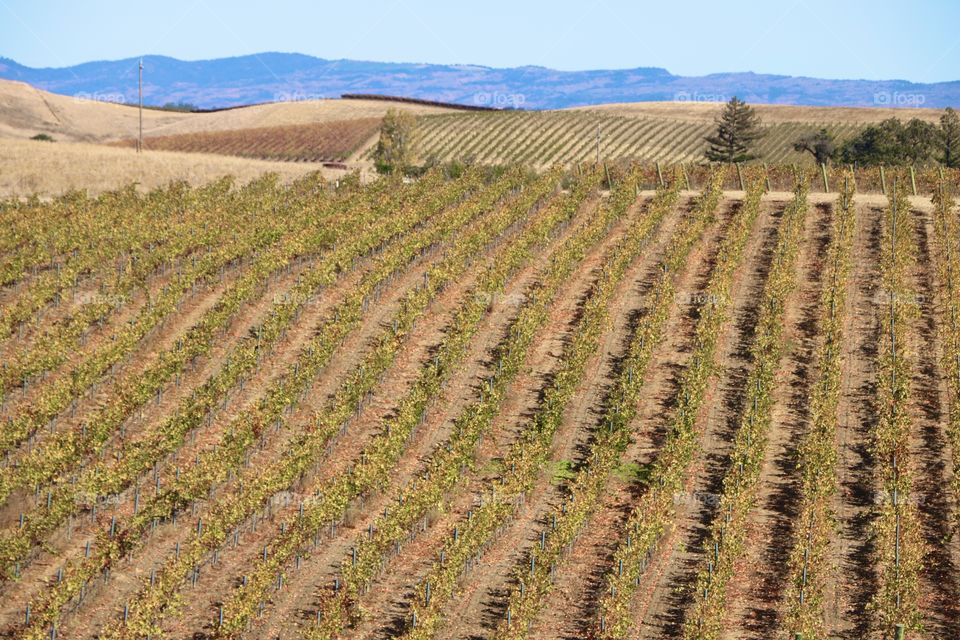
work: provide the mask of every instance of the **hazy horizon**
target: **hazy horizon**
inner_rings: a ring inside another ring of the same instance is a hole
[[[0,0],[0,55],[32,68],[67,67],[88,62],[160,55],[190,61],[254,55],[269,52],[300,53],[320,58],[421,64],[468,65],[498,68],[537,66],[563,71],[608,70],[659,67],[682,77],[741,72],[836,79],[873,80],[903,80],[928,83],[960,80],[960,41],[953,26],[960,23],[960,4],[942,0],[924,0],[903,11],[899,3],[856,0],[839,6],[826,0],[796,0],[783,6],[752,0],[741,0],[732,12],[729,6],[703,1],[690,2],[679,12],[675,6],[646,6],[612,0],[512,3],[490,0],[481,12],[459,5],[438,5],[421,0],[376,0],[360,5],[327,6],[279,1],[266,6],[245,6],[218,0],[167,3],[149,8],[110,0],[89,6],[67,3]],[[736,42],[736,46],[716,46],[717,33]]]

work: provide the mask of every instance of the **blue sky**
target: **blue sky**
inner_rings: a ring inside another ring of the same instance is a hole
[[[836,78],[895,79],[929,82],[960,79],[960,0],[766,0],[658,2],[610,0],[511,0],[456,1],[390,0],[295,2],[280,0],[261,2],[198,0],[191,2],[0,0],[0,55],[30,66],[64,66],[93,60],[126,58],[144,54],[161,54],[191,60],[272,51],[293,51],[321,57],[403,62],[470,63],[492,66],[540,65],[565,70],[659,66],[681,75],[700,75],[713,72],[744,71]]]

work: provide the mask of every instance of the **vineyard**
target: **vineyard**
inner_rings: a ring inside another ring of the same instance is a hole
[[[309,124],[251,128],[237,130],[211,131],[147,137],[144,141],[145,148],[152,150],[195,152],[284,161],[305,162],[343,161],[376,134],[380,126],[380,118],[362,118]],[[136,140],[130,139],[115,144],[129,148],[136,148]]]
[[[612,160],[630,160],[673,163],[701,161],[707,145],[704,138],[714,132],[716,126],[710,118],[697,121],[642,115],[624,115],[603,111],[574,110],[539,112],[510,111],[425,115],[420,117],[421,138],[419,152],[423,157],[441,162],[457,160],[487,164],[520,163],[543,167],[559,164],[565,165],[596,160],[598,141],[600,157]],[[793,150],[793,142],[806,135],[826,127],[840,143],[856,135],[862,128],[860,124],[848,122],[777,122],[766,126],[764,138],[755,151],[768,163],[809,162],[808,157]],[[369,149],[361,157],[368,157],[373,151]]]
[[[661,639],[702,640],[960,638],[960,209],[955,202],[960,173],[917,168],[901,171],[801,165],[789,142],[819,124],[770,123],[762,165],[697,165],[709,124],[598,112],[476,112],[421,115],[423,148],[436,160],[473,159],[471,166],[430,169],[415,179],[304,176],[286,184],[270,174],[243,185],[231,181],[0,201],[0,637],[35,640],[168,638]],[[147,146],[281,159],[336,160],[367,152],[379,118],[147,138]],[[604,164],[594,164],[599,117]],[[861,125],[840,123],[834,133],[850,137]]]

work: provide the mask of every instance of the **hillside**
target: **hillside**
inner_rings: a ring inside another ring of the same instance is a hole
[[[44,91],[24,83],[0,80],[0,137],[28,138],[38,133],[48,133],[59,140],[93,142],[105,142],[137,137],[138,111],[135,107],[102,100],[72,98]],[[369,100],[305,100],[266,104],[209,113],[184,113],[146,109],[144,113],[144,137],[308,124],[381,117],[395,104],[389,101]],[[422,115],[447,113],[453,110],[442,107],[404,104],[403,109]],[[109,94],[100,94],[100,98],[110,98]]]
[[[713,118],[669,117],[639,113],[619,113],[615,110],[574,110],[547,112],[509,112],[441,115],[421,118],[422,136],[421,153],[424,158],[442,161],[458,160],[491,164],[506,163],[523,163],[542,168],[555,164],[567,165],[597,158],[598,133],[600,159],[615,160],[631,159],[669,163],[702,161],[706,146],[705,137],[714,131]],[[766,125],[767,134],[758,146],[759,155],[767,162],[809,162],[807,157],[792,150],[793,141],[808,133],[825,126],[842,142],[861,129],[862,123],[852,121],[844,122],[818,121],[812,119],[786,120]],[[716,113],[718,107],[714,106],[710,113]],[[371,149],[365,157],[370,159]]]
[[[0,139],[0,197],[37,195],[56,196],[72,190],[85,190],[92,194],[117,189],[135,182],[141,190],[157,188],[174,181],[186,181],[194,185],[202,185],[228,175],[233,176],[242,184],[269,172],[277,173],[284,182],[319,170],[327,177],[336,178],[344,173],[310,162],[276,162],[204,153],[161,151],[139,154],[132,150],[88,143],[53,143],[14,139]]]
[[[825,106],[920,106],[936,108],[960,105],[960,82],[925,84],[896,80],[877,81],[824,79],[749,73],[719,73],[696,77],[677,76],[662,68],[649,67],[615,70],[560,71],[542,67],[495,68],[473,65],[445,65],[322,59],[301,54],[268,52],[238,57],[195,61],[185,61],[163,56],[144,57],[145,94],[150,104],[182,101],[209,108],[283,100],[336,98],[345,93],[370,93],[406,96],[472,105],[549,109],[622,102],[688,100],[723,100],[735,94],[749,102]],[[136,100],[138,59],[92,62],[64,68],[34,69],[0,57],[0,78],[25,81],[47,90],[67,95],[88,94],[121,95],[128,103]]]
[[[872,124],[890,118],[908,119],[916,118],[937,124],[942,113],[941,109],[918,108],[813,106],[804,106],[759,103],[751,105],[766,124],[798,123]],[[672,101],[668,102],[646,102],[614,103],[575,108],[570,111],[590,111],[601,112],[607,115],[652,117],[695,122],[713,122],[720,105],[714,102]]]
[[[205,113],[184,113],[144,110],[145,149],[226,155],[252,159],[290,161],[346,161],[349,166],[369,170],[380,120],[389,108],[400,108],[420,116],[420,157],[432,161],[466,161],[486,164],[523,163],[542,168],[555,164],[568,165],[596,158],[598,128],[600,157],[605,160],[636,160],[667,163],[700,161],[721,106],[716,103],[684,102],[621,103],[551,111],[466,111],[447,107],[378,100],[339,99],[271,103]],[[137,109],[124,105],[67,98],[17,82],[0,81],[0,138],[29,138],[41,132],[53,136],[61,147],[63,142],[92,142],[133,147],[138,124]],[[758,147],[762,160],[769,163],[811,162],[810,157],[793,151],[792,144],[802,135],[827,127],[841,142],[856,134],[864,126],[891,117],[917,117],[934,123],[942,112],[930,109],[815,107],[757,104],[768,133]],[[63,182],[57,174],[37,172],[16,180],[17,184],[33,185],[43,193],[56,193]],[[53,158],[57,151],[48,147],[20,146],[18,153],[42,152],[44,158]],[[89,150],[64,152],[71,159],[90,154]],[[24,167],[8,167],[7,174],[24,176]],[[170,155],[164,175],[171,175],[169,165],[178,156]],[[236,165],[239,172],[247,176],[252,172]]]
[[[76,99],[44,91],[22,82],[0,81],[0,138],[28,138],[38,133],[46,133],[60,140],[94,142],[136,135],[138,124],[138,113],[136,109],[106,101],[93,101]],[[144,131],[157,130],[190,118],[190,114],[144,110]]]
[[[256,127],[244,129],[218,130],[145,137],[143,145],[146,150],[156,150],[194,152],[283,161],[302,162],[342,162],[355,151],[377,135],[382,121],[381,117],[371,117],[268,127]],[[129,148],[136,148],[136,140],[131,138],[112,144]]]
[[[654,193],[648,165],[543,172],[475,168],[365,184],[259,180],[240,188],[216,184],[0,204],[0,509],[0,638],[65,640],[397,638],[403,640],[625,640],[765,640],[794,637],[889,639],[888,628],[909,623],[908,639],[960,638],[960,537],[948,535],[960,515],[960,335],[956,205],[945,193],[958,174],[932,176],[914,196],[901,179],[888,199],[836,166],[832,193],[781,179],[771,192],[760,166],[668,173]]]

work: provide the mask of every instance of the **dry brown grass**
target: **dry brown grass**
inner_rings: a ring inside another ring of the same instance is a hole
[[[82,143],[55,143],[8,139],[0,141],[0,196],[55,195],[74,189],[87,189],[92,195],[137,181],[142,189],[150,189],[182,178],[194,184],[206,183],[225,175],[232,175],[242,182],[246,182],[266,172],[276,172],[286,181],[316,170],[331,178],[342,175],[344,171],[323,169],[321,164],[261,161],[220,155],[159,151],[148,151],[139,155],[129,149]]]
[[[213,113],[188,114],[188,118],[151,130],[149,135],[168,135],[209,131],[234,130],[267,127],[320,123],[369,118],[382,118],[390,108],[397,108],[418,115],[449,113],[459,113],[458,110],[430,106],[372,100],[315,100],[264,104]]]
[[[917,118],[931,122],[938,122],[943,110],[918,108],[878,108],[822,107],[758,104],[753,106],[767,124],[788,123],[808,123],[869,124],[893,117],[903,119]],[[617,103],[569,109],[573,111],[600,111],[608,115],[658,117],[695,122],[711,122],[723,106],[719,103],[703,102],[678,102]]]
[[[90,142],[106,142],[136,137],[138,128],[138,110],[131,106],[81,99],[49,93],[20,82],[0,80],[0,138],[28,138],[39,133],[46,133],[59,140]],[[156,136],[322,123],[369,118],[382,118],[388,109],[396,107],[418,114],[448,113],[455,110],[438,107],[367,100],[315,100],[273,103],[210,113],[182,113],[144,109],[144,136]]]
[[[25,83],[0,80],[0,138],[28,138],[39,133],[47,133],[58,140],[92,142],[98,142],[110,139],[136,136],[138,124],[138,109],[113,103],[82,100],[38,90]],[[151,130],[167,126],[190,117],[190,114],[144,110],[144,130]]]

